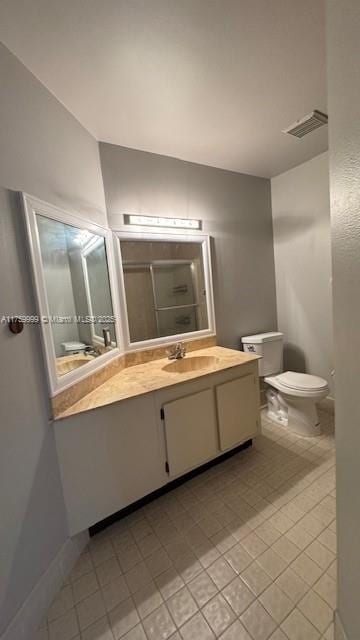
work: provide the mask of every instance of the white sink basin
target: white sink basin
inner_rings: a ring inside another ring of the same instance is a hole
[[[187,356],[182,359],[175,360],[168,364],[163,367],[164,371],[172,373],[182,373],[195,371],[208,368],[211,368],[217,364],[218,358],[214,356]]]

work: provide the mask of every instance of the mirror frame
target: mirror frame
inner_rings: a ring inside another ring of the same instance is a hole
[[[98,370],[123,353],[122,347],[123,343],[120,320],[119,295],[115,273],[112,236],[111,230],[103,227],[78,215],[66,211],[23,192],[21,195],[29,246],[32,269],[32,274],[36,297],[38,316],[50,316],[43,266],[42,266],[39,235],[36,220],[36,215],[40,215],[71,226],[88,231],[104,238],[106,250],[109,278],[110,291],[115,322],[115,331],[117,346],[111,350],[95,358],[90,362],[59,377],[56,371],[56,357],[51,327],[50,323],[40,322],[42,344],[51,398]]]
[[[161,346],[176,342],[212,336],[216,334],[212,272],[211,261],[210,236],[202,234],[188,233],[185,234],[175,233],[143,231],[137,230],[120,229],[114,231],[114,245],[119,285],[120,301],[120,310],[125,352]],[[121,240],[146,241],[146,240],[180,242],[193,242],[201,245],[203,261],[206,295],[208,323],[208,328],[200,330],[134,342],[130,342],[130,333],[127,309],[125,284],[121,251]]]

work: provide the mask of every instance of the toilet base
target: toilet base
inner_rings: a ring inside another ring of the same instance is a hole
[[[271,388],[267,392],[268,409],[267,412],[269,419],[284,427],[287,427],[291,432],[304,437],[312,437],[320,435],[321,429],[317,411],[316,404],[321,398],[309,398],[290,396]]]

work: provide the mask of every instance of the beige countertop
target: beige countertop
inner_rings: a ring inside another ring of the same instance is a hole
[[[164,388],[187,382],[191,380],[247,363],[259,359],[259,356],[218,346],[214,346],[190,352],[182,361],[171,361],[167,358],[160,359],[126,368],[122,370],[62,412],[55,415],[53,419],[58,420],[123,400],[155,391]],[[196,369],[191,368],[197,364],[189,361],[202,358],[206,366]],[[191,370],[179,372],[173,370],[184,367]]]

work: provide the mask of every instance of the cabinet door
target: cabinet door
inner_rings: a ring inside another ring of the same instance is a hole
[[[69,523],[70,534],[74,535],[156,490],[168,482],[168,478],[164,468],[166,456],[163,433],[159,424],[152,394],[145,395],[104,406],[94,411],[84,412],[54,423],[63,488]]]
[[[169,473],[171,477],[179,476],[209,460],[219,453],[214,395],[212,388],[168,403],[163,406],[165,426],[165,432],[167,451],[167,458],[169,466]]]
[[[258,427],[259,408],[258,379],[252,373],[237,379],[217,386],[216,391],[220,444],[220,449],[224,451],[244,442],[256,435]]]

